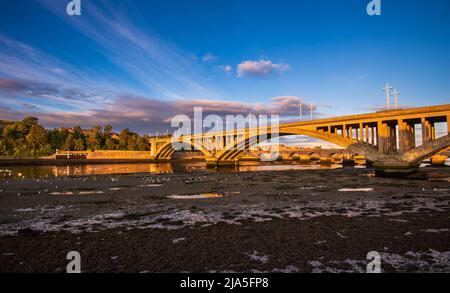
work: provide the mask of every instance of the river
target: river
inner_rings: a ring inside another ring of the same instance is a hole
[[[300,170],[338,169],[344,167],[339,164],[328,165],[312,164],[308,164],[296,162],[278,162],[274,163],[246,162],[234,167],[219,168],[219,170],[208,168],[204,162],[175,161],[167,163],[136,163],[98,164],[76,164],[53,166],[16,166],[0,167],[0,179],[40,178],[62,177],[73,176],[121,174],[146,173],[153,174],[188,173],[221,172],[238,172],[261,171],[277,171]],[[364,168],[364,166],[356,166],[356,168]]]

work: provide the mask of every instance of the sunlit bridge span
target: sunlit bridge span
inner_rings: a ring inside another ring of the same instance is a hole
[[[367,160],[372,161],[377,170],[385,172],[406,172],[415,167],[426,158],[450,147],[450,105],[441,105],[428,107],[386,111],[373,113],[282,124],[258,129],[242,129],[231,132],[221,132],[181,137],[180,142],[189,144],[203,153],[209,165],[221,165],[234,164],[245,151],[258,144],[274,138],[275,133],[280,136],[301,135],[319,139],[345,148],[357,154],[365,156]],[[150,139],[152,159],[161,160],[169,160],[173,158],[174,152],[178,151],[170,137]],[[437,123],[446,124],[446,133],[438,137],[436,127]]]

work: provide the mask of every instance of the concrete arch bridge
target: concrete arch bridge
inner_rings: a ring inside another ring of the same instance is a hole
[[[408,172],[416,167],[423,160],[450,147],[450,104],[419,108],[385,111],[373,113],[282,124],[263,128],[241,129],[230,132],[222,132],[185,136],[177,139],[177,141],[170,137],[155,137],[150,139],[152,160],[170,160],[181,147],[173,144],[175,142],[185,143],[202,152],[208,164],[218,166],[222,165],[235,164],[241,155],[254,146],[279,136],[302,135],[318,139],[338,145],[354,153],[365,156],[367,160],[372,161],[377,171],[388,172]],[[436,129],[437,123],[445,124],[446,132],[439,138]]]

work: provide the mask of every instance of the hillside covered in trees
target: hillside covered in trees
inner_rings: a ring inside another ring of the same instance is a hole
[[[88,130],[84,130],[78,126],[68,129],[60,129],[48,130],[38,123],[38,119],[33,117],[28,117],[21,121],[4,121],[0,120],[0,156],[4,157],[31,158],[53,155],[56,151],[115,150],[146,151],[150,149],[147,136],[143,137],[126,129],[118,134],[113,133],[111,125],[103,127],[97,126]]]

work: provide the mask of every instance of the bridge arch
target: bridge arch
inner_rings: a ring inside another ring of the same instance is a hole
[[[358,152],[363,154],[370,159],[371,158],[379,154],[377,150],[373,147],[359,142],[355,140],[336,135],[321,133],[314,131],[310,131],[302,129],[289,129],[281,131],[278,137],[289,136],[293,135],[297,136],[301,135],[322,140],[348,149],[353,146]],[[250,136],[236,141],[232,144],[226,146],[226,148],[217,154],[217,161],[229,160],[233,160],[237,158],[248,148],[272,139],[270,135],[262,133]],[[263,136],[264,140],[260,140],[261,136]],[[246,146],[243,149],[242,146]]]
[[[180,145],[175,148],[174,147],[172,142],[167,143],[162,147],[160,148],[155,156],[155,160],[168,159],[166,160],[172,159],[173,156],[176,151],[180,151],[183,147],[184,144],[190,145],[194,150],[198,150],[199,151],[203,154],[205,158],[208,158],[212,156],[211,152],[210,152],[205,148],[203,146],[191,141],[190,142],[186,141],[187,142],[180,143]]]

